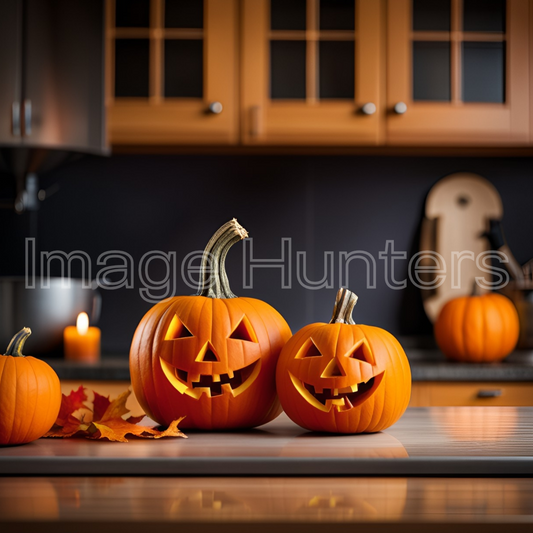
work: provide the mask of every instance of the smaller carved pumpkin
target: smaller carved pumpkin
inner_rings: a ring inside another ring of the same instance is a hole
[[[442,351],[449,359],[460,361],[477,363],[499,361],[509,355],[516,345],[519,337],[519,320],[517,311],[509,299],[499,294],[490,293],[481,296],[475,295],[456,298],[449,301],[442,308],[435,324],[434,330],[437,343]]]
[[[380,431],[395,423],[406,409],[410,399],[411,375],[408,360],[399,342],[388,331],[375,327],[355,324],[351,315],[357,299],[356,295],[342,288],[337,295],[333,316],[329,324],[318,323],[305,326],[290,339],[283,349],[278,363],[276,377],[278,393],[283,409],[292,420],[306,429],[338,433],[366,433]]]
[[[52,368],[43,361],[30,356],[26,357],[22,354],[23,345],[31,333],[30,328],[23,328],[10,342],[5,355],[0,355],[0,445],[10,445],[27,443],[42,437],[52,426],[56,420],[59,412],[61,401],[61,394],[59,378]]]

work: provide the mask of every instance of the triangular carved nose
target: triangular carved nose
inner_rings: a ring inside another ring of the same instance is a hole
[[[342,368],[334,357],[330,362],[324,370],[321,375],[322,378],[327,378],[345,376],[345,374]]]
[[[220,360],[214,349],[214,348],[210,342],[207,342],[203,347],[196,358],[196,362],[216,362],[220,361]]]

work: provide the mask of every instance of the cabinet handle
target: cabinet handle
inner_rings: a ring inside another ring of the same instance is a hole
[[[403,102],[399,102],[395,104],[393,109],[396,114],[402,114],[406,113],[407,109],[407,105]]]
[[[504,392],[500,389],[480,389],[477,394],[477,398],[483,399],[488,398],[494,398],[502,396],[502,392]]]
[[[31,135],[32,129],[32,107],[31,100],[25,99],[23,103],[24,128],[24,135],[27,136]]]
[[[12,103],[12,136],[20,137],[21,133],[20,112],[20,102],[16,101]]]
[[[377,108],[375,104],[371,102],[369,102],[364,104],[361,108],[361,112],[366,115],[372,115],[376,112]]]
[[[223,110],[223,106],[221,102],[217,101],[213,102],[211,102],[208,107],[208,112],[214,114],[220,114]]]
[[[259,106],[252,106],[250,109],[250,136],[254,138],[261,136],[263,129],[261,107]]]

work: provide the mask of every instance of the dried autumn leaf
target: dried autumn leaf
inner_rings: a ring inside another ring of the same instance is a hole
[[[93,391],[94,393],[93,408],[93,420],[97,421],[101,419],[104,413],[105,413],[111,402],[108,395],[107,397],[100,395],[97,391]]]
[[[103,423],[93,422],[94,427],[97,428],[98,432],[90,436],[91,439],[99,439],[106,438],[111,441],[128,442],[124,435],[132,434],[138,437],[159,439],[163,437],[172,436],[185,436],[177,428],[183,417],[172,422],[170,426],[165,431],[160,431],[156,429],[144,426],[140,426],[136,424],[132,424],[125,420],[119,419],[112,419]]]
[[[84,403],[88,399],[83,386],[80,386],[77,391],[72,391],[68,396],[62,395],[62,400],[59,413],[56,422],[57,425],[64,426],[69,418],[69,416],[79,409],[88,407]]]
[[[63,395],[60,413],[55,424],[45,437],[61,437],[84,436],[91,439],[104,439],[117,442],[128,442],[125,435],[132,435],[143,438],[186,437],[178,428],[178,424],[183,418],[173,421],[167,429],[162,431],[151,427],[137,425],[145,416],[131,416],[125,420],[125,416],[129,413],[126,403],[131,391],[127,390],[112,401],[106,397],[94,391],[94,397],[92,408],[84,403],[88,398],[82,385],[77,391],[73,391],[67,396]],[[92,414],[92,418],[84,413],[79,412],[77,417],[74,413],[82,408]]]

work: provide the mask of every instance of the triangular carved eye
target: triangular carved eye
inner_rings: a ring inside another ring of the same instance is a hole
[[[365,342],[361,342],[358,346],[356,346],[353,350],[348,356],[348,357],[372,364],[373,364],[373,357],[369,347]]]
[[[177,315],[175,315],[172,320],[168,328],[165,336],[165,340],[175,340],[175,339],[191,337],[193,336],[189,329],[178,319]]]
[[[257,343],[258,341],[254,331],[248,319],[244,315],[240,321],[229,336],[230,339],[240,340]]]
[[[310,357],[318,357],[322,356],[322,354],[312,339],[309,339],[308,343],[302,347],[301,351],[297,354],[296,358],[300,359]]]

